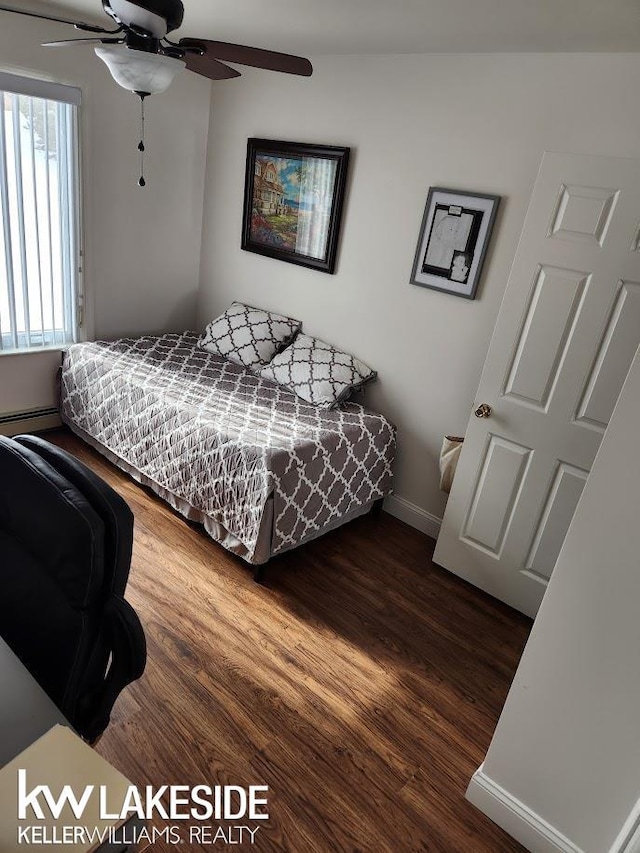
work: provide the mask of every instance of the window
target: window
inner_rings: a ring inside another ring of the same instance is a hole
[[[79,263],[78,107],[80,103],[80,90],[71,87],[0,73],[0,349],[4,351],[27,350],[65,345],[76,340],[80,316]]]

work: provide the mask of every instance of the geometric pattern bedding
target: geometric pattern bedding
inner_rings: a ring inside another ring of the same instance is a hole
[[[290,388],[301,398],[311,403],[329,408],[335,407],[340,401],[345,400],[365,383],[376,377],[376,372],[350,354],[344,353],[318,339],[300,333],[288,347],[272,358],[271,362],[260,370],[260,374]]]
[[[221,315],[208,324],[203,335],[199,341],[199,346],[208,351],[225,357],[243,366],[257,371],[269,363],[276,353],[288,344],[300,329],[301,322],[287,317],[247,306],[234,301],[231,306]]]
[[[265,503],[273,496],[271,556],[302,543],[351,512],[392,492],[395,427],[383,416],[352,402],[330,411],[305,402],[288,389],[197,346],[198,335],[187,333],[71,345],[65,355],[61,375],[61,413],[64,421],[77,427],[154,483],[223,526],[245,546],[247,562],[253,562]]]

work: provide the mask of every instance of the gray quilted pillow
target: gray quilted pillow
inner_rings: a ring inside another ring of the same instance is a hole
[[[260,371],[260,375],[273,380],[288,387],[304,400],[328,408],[332,408],[349,397],[354,390],[376,377],[376,372],[351,355],[340,351],[320,340],[300,333],[289,347],[274,357],[270,363]]]
[[[289,343],[301,328],[301,322],[284,316],[248,306],[234,301],[231,306],[221,315],[209,323],[198,342],[198,346],[208,351],[225,357],[234,362],[251,369],[257,370],[269,363],[276,353]]]

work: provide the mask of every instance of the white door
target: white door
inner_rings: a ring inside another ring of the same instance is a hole
[[[486,361],[433,560],[530,616],[536,613],[597,450],[640,340],[640,160],[545,154],[534,190]],[[638,453],[640,448],[620,448],[620,452]]]

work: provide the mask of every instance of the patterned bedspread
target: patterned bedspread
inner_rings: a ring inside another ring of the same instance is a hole
[[[288,389],[197,347],[197,335],[188,333],[72,345],[65,356],[61,377],[61,409],[63,420],[77,427],[145,477],[220,524],[244,545],[248,562],[253,562],[264,509],[269,496],[273,496],[272,555],[301,543],[350,512],[391,492],[396,429],[381,415],[372,413],[352,402],[332,411],[305,403]]]

